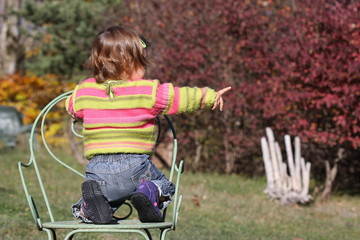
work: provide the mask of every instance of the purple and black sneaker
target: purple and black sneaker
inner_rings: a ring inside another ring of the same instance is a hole
[[[135,192],[131,197],[131,202],[135,209],[137,210],[139,218],[141,222],[163,222],[163,218],[159,208],[159,192],[158,188],[155,184],[150,181],[145,181],[140,184]]]

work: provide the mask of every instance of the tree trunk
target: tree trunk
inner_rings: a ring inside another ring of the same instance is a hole
[[[20,8],[22,0],[0,0],[0,62],[0,75],[13,74],[17,69],[17,61],[19,57],[19,49],[21,49],[19,44],[20,34],[19,28],[20,22],[18,17],[10,14],[10,10],[14,9],[16,10]]]
[[[225,172],[228,174],[232,173],[234,171],[235,161],[235,155],[230,143],[229,142],[225,137],[223,140],[223,141],[225,149]]]
[[[332,168],[331,169],[330,162],[327,160],[325,160],[325,165],[326,173],[325,184],[323,192],[322,192],[320,197],[320,201],[324,201],[324,200],[328,199],[331,193],[332,186],[336,176],[337,172],[337,166],[338,162],[342,160],[344,157],[344,149],[340,147],[337,153],[337,157],[334,161],[334,164]]]
[[[202,152],[203,144],[204,143],[199,141],[199,130],[196,130],[194,131],[195,135],[195,152],[194,163],[193,165],[195,170],[197,170],[200,163]]]

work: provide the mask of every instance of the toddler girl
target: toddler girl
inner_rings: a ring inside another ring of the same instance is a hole
[[[157,115],[164,114],[191,113],[201,109],[210,109],[223,108],[223,102],[222,95],[231,88],[227,87],[217,92],[210,88],[184,87],[176,87],[169,83],[160,84],[158,80],[150,80],[144,79],[145,70],[149,63],[148,56],[149,43],[144,37],[131,28],[120,26],[111,26],[98,34],[94,40],[88,64],[92,70],[94,77],[80,82],[75,88],[73,93],[66,101],[66,109],[72,117],[83,122],[84,153],[89,162],[86,167],[86,174],[85,181],[82,185],[82,198],[72,208],[74,216],[81,219],[85,222],[92,222],[96,224],[111,223],[113,213],[128,198],[137,211],[141,222],[158,222],[163,221],[161,210],[168,205],[174,192],[174,185],[155,167],[150,158],[154,151],[155,141],[155,119]]]

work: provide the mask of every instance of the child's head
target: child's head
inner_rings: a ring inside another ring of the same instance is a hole
[[[134,72],[140,71],[144,71],[149,63],[147,56],[147,49],[149,45],[145,38],[134,30],[130,28],[122,26],[110,26],[96,36],[92,46],[91,55],[88,62],[88,65],[92,70],[97,83],[102,83],[107,80],[125,80],[130,79]]]

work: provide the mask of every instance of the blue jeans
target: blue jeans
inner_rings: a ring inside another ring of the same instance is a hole
[[[161,194],[169,199],[158,206],[162,208],[166,207],[171,202],[171,197],[175,192],[175,187],[165,176],[152,162],[149,155],[143,154],[111,154],[109,155],[97,155],[92,158],[86,167],[85,180],[96,180],[100,185],[103,194],[107,199],[114,211],[116,211],[131,193],[133,193],[141,182],[141,181],[148,180],[153,182],[158,187]],[[75,217],[79,217],[78,212],[83,201],[81,198],[80,201],[72,206],[73,214]]]

